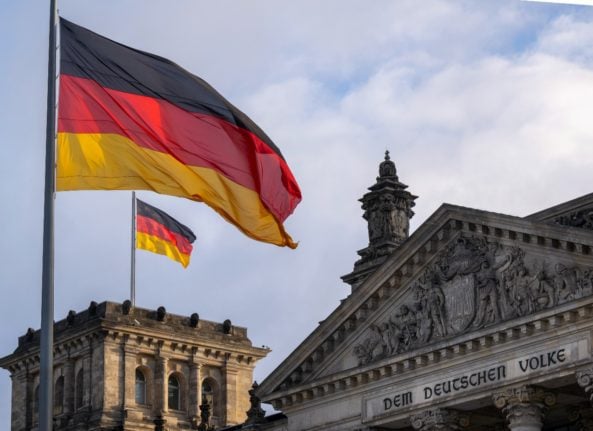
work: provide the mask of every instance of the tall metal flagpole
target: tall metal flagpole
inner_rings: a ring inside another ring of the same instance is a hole
[[[130,299],[132,306],[135,306],[135,266],[136,244],[136,199],[135,190],[132,193],[132,212],[131,235],[131,267],[130,290]]]
[[[56,100],[56,66],[57,0],[50,0],[49,40],[48,61],[48,82],[47,105],[45,179],[44,210],[43,252],[42,267],[42,297],[41,320],[40,362],[39,417],[39,431],[52,431],[53,405],[53,331],[54,307],[54,206],[55,180]]]

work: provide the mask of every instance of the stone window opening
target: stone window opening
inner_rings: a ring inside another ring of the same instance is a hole
[[[178,373],[172,373],[168,379],[168,408],[171,410],[183,410],[183,395],[182,384],[183,380],[181,375]]]
[[[56,415],[63,413],[64,403],[64,376],[59,376],[55,382],[54,391],[54,401],[53,414]]]
[[[210,407],[210,413],[212,417],[219,417],[221,416],[217,382],[211,378],[206,378],[202,383],[201,387],[202,401],[207,403]]]
[[[76,374],[75,383],[75,409],[79,409],[83,407],[84,397],[84,375],[82,367]]]
[[[140,368],[136,368],[135,375],[135,400],[136,404],[147,405],[147,380],[144,372]]]

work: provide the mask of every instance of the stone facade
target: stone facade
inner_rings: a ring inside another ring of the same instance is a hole
[[[230,429],[305,431],[455,430],[572,431],[593,429],[593,193],[525,217],[513,216],[444,204],[409,237],[409,219],[415,198],[397,178],[395,166],[387,154],[379,169],[379,178],[361,200],[369,235],[369,246],[358,253],[360,257],[351,273],[341,278],[353,287],[351,293],[282,364],[267,377],[256,390],[254,395],[283,412],[274,417]]]
[[[55,324],[54,372],[54,430],[164,430],[201,429],[225,426],[243,422],[250,407],[249,395],[255,363],[268,354],[268,349],[252,347],[245,328],[234,326],[228,321],[221,323],[200,320],[197,314],[187,317],[168,314],[162,306],[156,311],[132,307],[128,300],[122,304],[107,302],[99,304],[93,303],[82,313],[71,311],[67,318]],[[20,340],[14,353],[0,360],[0,366],[10,371],[12,380],[12,431],[36,430],[37,426],[39,371],[39,331],[30,330]],[[209,406],[206,425],[200,416],[200,407]]]

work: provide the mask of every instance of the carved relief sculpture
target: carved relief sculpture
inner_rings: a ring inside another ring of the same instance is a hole
[[[582,268],[558,262],[552,265],[542,259],[526,257],[524,250],[518,247],[506,246],[479,236],[459,236],[414,283],[407,300],[382,322],[372,326],[363,341],[354,347],[354,353],[361,365],[467,332],[540,311],[566,302],[593,294],[593,268]]]
[[[561,216],[555,219],[554,223],[561,225],[581,228],[593,230],[593,208],[587,208],[569,214]]]
[[[470,423],[468,416],[451,409],[444,409],[436,408],[424,411],[418,414],[413,415],[410,419],[413,429],[420,431],[446,431],[461,430],[467,428]]]

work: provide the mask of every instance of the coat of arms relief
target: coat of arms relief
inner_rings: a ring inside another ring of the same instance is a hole
[[[448,246],[431,266],[414,282],[407,300],[381,322],[371,325],[364,340],[355,346],[353,351],[361,365],[448,338],[514,318],[523,316],[576,299],[593,294],[593,268],[581,268],[526,255],[525,250],[515,246],[508,246],[480,237],[465,237],[461,236]]]

